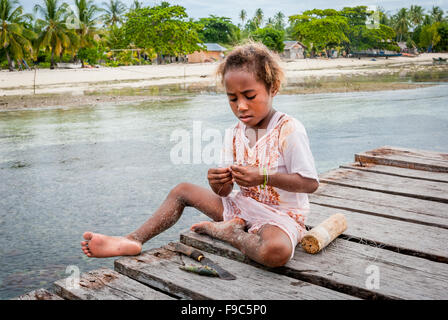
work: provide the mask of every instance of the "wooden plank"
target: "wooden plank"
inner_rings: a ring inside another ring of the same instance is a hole
[[[375,164],[371,163],[362,163],[357,162],[348,164],[344,165],[341,165],[340,168],[354,169],[358,170],[378,173],[410,178],[421,180],[425,180],[439,182],[443,182],[448,183],[448,173],[442,172],[435,172],[411,169],[391,166]]]
[[[121,273],[138,281],[158,288],[163,291],[184,299],[208,299],[219,300],[226,299],[231,300],[240,299],[244,300],[261,299],[280,299],[285,300],[308,299],[318,300],[323,299],[357,299],[351,296],[285,276],[276,274],[253,266],[212,254],[205,255],[236,276],[236,280],[227,281],[219,278],[203,276],[181,270],[179,266],[183,264],[200,264],[193,260],[180,254],[161,248],[144,252],[136,257],[125,257],[115,260],[115,269]]]
[[[67,299],[74,300],[172,300],[173,298],[168,295],[164,294],[116,272],[116,271],[105,268],[102,268],[82,274],[80,278],[78,288],[74,287],[72,282],[69,278],[56,281],[54,284],[54,289],[57,294]]]
[[[423,170],[437,172],[448,172],[448,154],[444,153],[422,150],[402,148],[388,146],[384,146],[373,150],[355,154],[355,162],[370,163],[374,163],[384,165],[394,166],[412,169]]]
[[[63,298],[45,289],[41,288],[41,289],[34,290],[30,292],[17,297],[10,300],[64,300]]]
[[[321,182],[318,189],[315,193],[309,195],[309,202],[331,207],[345,209],[362,213],[380,216],[416,223],[448,229],[448,204],[444,203],[378,192],[329,184]]]
[[[411,256],[404,255],[394,252],[337,238],[332,243],[317,254],[313,255],[308,254],[298,246],[293,257],[284,267],[272,269],[272,271],[350,294],[369,299],[446,299],[448,295],[448,265],[442,264]],[[205,235],[201,235],[190,231],[181,234],[181,242],[205,251],[254,265],[259,266],[256,262],[250,260],[237,249],[224,242]],[[372,270],[378,270],[378,283],[371,282],[368,278]]]
[[[362,189],[387,193],[428,200],[448,203],[448,184],[439,182],[420,180],[418,182],[414,179],[393,176],[368,172],[363,172],[359,170],[345,169],[335,169],[320,175],[320,181],[333,184]]]
[[[434,261],[448,263],[448,250],[446,245],[448,242],[448,230],[440,228],[396,220],[339,209],[331,208],[315,204],[310,204],[311,210],[306,222],[308,227],[313,227],[317,225],[333,214],[337,213],[341,213],[346,216],[348,229],[342,234],[347,238],[366,243],[375,244],[384,248],[411,255],[422,257]]]

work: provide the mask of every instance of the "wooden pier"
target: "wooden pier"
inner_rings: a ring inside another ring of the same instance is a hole
[[[54,299],[124,299],[128,300],[141,299],[228,299],[233,300],[270,299],[292,300],[313,299],[448,299],[448,154],[427,151],[388,147],[380,148],[355,155],[355,161],[320,175],[320,188],[310,196],[311,212],[307,221],[307,228],[312,228],[333,214],[341,213],[346,216],[348,229],[320,253],[313,255],[307,253],[298,245],[292,260],[281,268],[268,268],[251,261],[238,250],[224,242],[188,231],[180,235],[180,242],[200,250],[209,258],[236,276],[236,280],[228,281],[186,272],[178,268],[183,264],[200,264],[187,257],[163,247],[146,251],[138,256],[118,258],[113,265],[115,270],[99,269],[82,274],[78,287],[73,288],[67,279],[56,281],[52,288],[35,290],[15,299],[49,300]]]

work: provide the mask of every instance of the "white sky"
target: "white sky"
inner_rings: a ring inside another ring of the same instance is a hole
[[[230,0],[168,0],[169,3],[181,5],[185,7],[188,15],[196,19],[212,15],[230,17],[236,25],[239,21],[239,12],[243,9],[247,10],[248,17],[252,17],[256,9],[260,8],[263,10],[265,17],[272,17],[276,12],[281,11],[287,16],[295,14],[307,10],[315,8],[324,9],[328,8],[341,9],[346,6],[368,5],[377,5],[382,7],[387,11],[394,13],[400,8],[404,7],[409,8],[411,4],[419,5],[428,10],[433,6],[440,6],[447,14],[448,6],[448,0],[413,0],[409,1],[403,0],[336,0],[315,0],[311,1],[289,0],[260,0],[252,1]],[[36,3],[42,3],[42,1],[36,0],[18,0],[27,12],[31,12]],[[162,0],[140,0],[145,5],[152,5],[159,4]],[[133,0],[121,0],[128,5],[132,4]],[[94,0],[100,6],[105,0]],[[68,4],[73,4],[74,0],[65,0]]]

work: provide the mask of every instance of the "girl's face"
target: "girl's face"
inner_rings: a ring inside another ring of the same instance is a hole
[[[273,111],[272,106],[272,101],[277,92],[268,92],[264,83],[257,80],[253,74],[247,71],[235,70],[229,70],[224,77],[224,83],[231,108],[236,117],[240,119],[247,127],[259,129],[265,129],[267,126]]]

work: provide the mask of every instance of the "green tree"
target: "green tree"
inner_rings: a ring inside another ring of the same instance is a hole
[[[409,19],[411,23],[414,27],[416,27],[422,24],[424,19],[424,10],[421,6],[415,5],[411,5],[410,9],[409,10]]]
[[[23,7],[19,5],[17,0],[0,0],[0,34],[1,48],[4,52],[8,62],[8,69],[13,72],[12,59],[23,59],[26,51],[31,52],[32,50],[32,45],[31,41],[36,35],[24,26],[25,20],[28,16],[23,14]]]
[[[253,21],[254,21],[255,24],[257,29],[261,27],[263,22],[264,16],[264,14],[261,8],[257,8],[259,9],[256,9]]]
[[[247,14],[246,10],[242,9],[240,12],[239,17],[242,23],[241,26],[244,26],[246,18],[247,18]]]
[[[232,34],[237,28],[236,26],[232,24],[231,19],[227,17],[219,17],[212,15],[207,18],[202,18],[197,22],[204,28],[198,32],[200,39],[204,42],[212,42],[229,43],[231,42]]]
[[[278,11],[274,16],[274,28],[278,30],[284,30],[285,26],[284,20],[285,16],[282,12]]]
[[[127,14],[127,20],[124,26],[124,31],[127,38],[139,48],[152,48],[157,54],[159,61],[162,55],[175,55],[188,54],[201,49],[198,43],[201,43],[198,33],[200,27],[197,23],[187,20],[188,16],[184,7],[176,5],[172,6],[167,3],[163,3],[159,6],[147,7],[132,11]]]
[[[436,50],[439,51],[448,51],[448,23],[447,21],[444,21],[440,22],[437,29],[437,32],[440,36],[440,40],[436,46]]]
[[[79,44],[79,48],[81,52],[86,49],[95,47],[96,43],[99,39],[98,34],[99,31],[97,27],[97,16],[100,11],[100,9],[94,4],[93,0],[75,0],[76,12],[76,16],[78,24],[75,30],[78,36]],[[84,68],[84,63],[83,54],[79,55],[78,56],[81,60],[82,65]]]
[[[397,13],[397,14],[393,16],[393,24],[395,31],[397,35],[397,39],[400,43],[403,39],[403,38],[407,38],[407,34],[410,26],[408,11],[406,8],[401,8]]]
[[[368,28],[366,24],[367,19],[372,13],[368,11],[366,6],[358,6],[356,7],[345,7],[339,12],[342,16],[346,17],[349,27],[346,32],[349,41],[344,43],[347,52],[375,48],[380,49],[399,50],[393,40],[395,36],[394,30],[390,27],[379,22],[379,26],[374,28]],[[381,14],[380,16],[380,22],[381,20]]]
[[[113,26],[117,24],[121,24],[123,19],[122,17],[124,12],[128,9],[127,8],[125,4],[119,0],[109,0],[109,2],[103,2],[103,6],[105,6],[106,7],[102,10],[106,11],[102,17],[105,25],[108,26]]]
[[[420,34],[420,41],[419,43],[420,47],[426,48],[429,51],[437,45],[441,39],[441,37],[439,33],[438,32],[438,28],[440,24],[440,22],[436,22],[431,25],[427,25],[423,26],[423,27]]]
[[[328,9],[322,10],[318,9],[314,9],[303,12],[303,14],[290,16],[289,19],[293,26],[293,33],[295,40],[299,40],[314,50],[326,50],[344,43],[348,43],[350,41],[346,35],[349,28],[347,17],[341,16],[335,9]]]
[[[262,42],[265,45],[270,49],[277,52],[283,52],[284,48],[284,38],[285,34],[283,30],[278,30],[270,26],[266,26],[268,27],[258,29],[251,35],[254,40]]]
[[[39,48],[49,49],[51,53],[51,69],[54,69],[55,63],[55,56],[60,56],[64,49],[69,49],[77,43],[76,35],[73,30],[67,28],[66,22],[67,20],[68,5],[65,3],[60,4],[59,0],[43,0],[44,4],[42,7],[40,4],[35,5],[34,10],[42,15],[44,19],[38,19],[36,23],[38,28],[40,31],[36,43],[36,47]]]
[[[441,8],[437,6],[433,6],[430,13],[433,22],[442,22],[443,20],[443,13],[444,13],[442,9]]]

